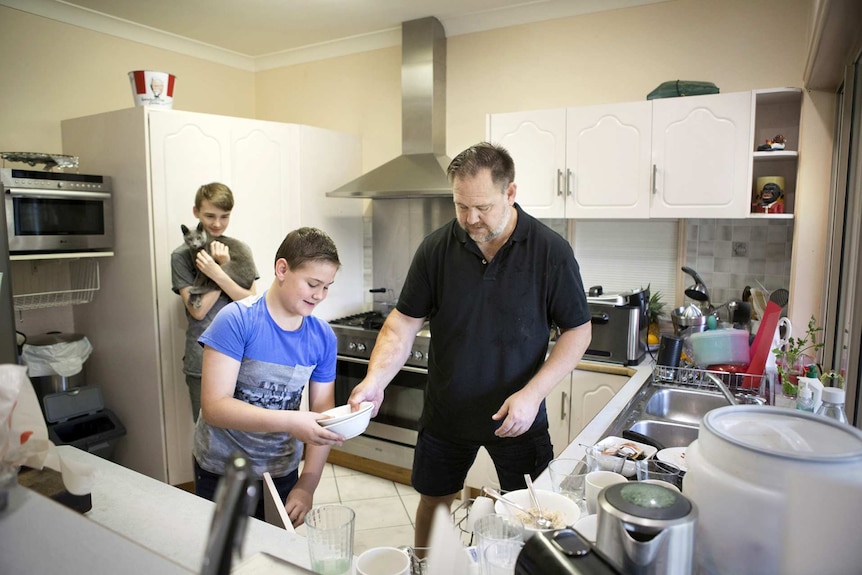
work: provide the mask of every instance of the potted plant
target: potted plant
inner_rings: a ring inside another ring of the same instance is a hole
[[[790,337],[784,347],[776,347],[772,351],[775,355],[777,369],[782,386],[782,391],[786,396],[793,397],[797,394],[797,379],[802,373],[803,366],[800,364],[805,356],[813,358],[825,344],[817,340],[819,332],[823,332],[823,328],[817,327],[815,317],[812,315],[808,323],[807,329],[803,337]]]
[[[657,345],[659,342],[660,331],[659,324],[660,317],[665,308],[665,302],[662,301],[663,295],[659,290],[652,292],[650,291],[650,296],[648,302],[648,345]],[[650,290],[650,285],[648,284],[647,290]]]

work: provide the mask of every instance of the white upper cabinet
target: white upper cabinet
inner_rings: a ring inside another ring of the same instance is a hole
[[[565,216],[573,218],[647,218],[649,211],[651,102],[645,101],[612,105],[567,109],[567,181],[570,200]]]
[[[750,210],[751,152],[751,92],[734,93],[653,100],[652,152],[654,188],[650,212],[651,217],[692,218],[746,218]]]
[[[744,92],[563,109],[497,114],[488,116],[488,138],[508,148],[515,161],[519,203],[535,217],[593,219],[709,217],[722,218],[745,218],[749,213],[751,172],[751,93]]]
[[[489,141],[504,146],[513,157],[515,163],[516,201],[532,215],[539,218],[565,218],[567,203],[565,174],[566,152],[566,109],[553,109],[536,111],[496,114],[489,117],[488,128]]]

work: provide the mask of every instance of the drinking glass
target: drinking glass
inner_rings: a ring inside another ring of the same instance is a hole
[[[586,448],[586,461],[590,471],[598,471],[602,470],[617,473],[622,473],[627,458],[615,455],[602,453],[601,448],[594,445]]]
[[[484,566],[483,575],[514,575],[517,559],[524,545],[523,541],[508,540],[506,541],[497,541],[490,544],[485,548],[483,555],[483,564]]]
[[[587,464],[581,460],[565,458],[553,459],[549,464],[548,469],[553,491],[561,494],[576,502],[581,509],[582,514],[586,514],[585,493],[585,479],[590,470]]]
[[[666,482],[678,487],[680,486],[682,474],[682,470],[677,466],[671,463],[655,459],[646,459],[636,461],[636,471],[638,480],[658,480]]]
[[[491,514],[477,520],[474,527],[475,542],[483,575],[489,575],[488,567],[485,557],[485,550],[493,543],[504,541],[514,541],[523,544],[525,528],[522,522],[516,517],[511,515]]]
[[[354,535],[355,514],[353,510],[343,505],[325,505],[313,509],[307,513],[304,522],[306,526],[306,530],[312,569],[316,573],[323,575],[338,575],[350,573],[352,564]]]

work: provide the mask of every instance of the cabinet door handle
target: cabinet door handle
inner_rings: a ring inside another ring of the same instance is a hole
[[[651,188],[653,196],[657,194],[657,165],[653,163],[652,168]]]
[[[568,405],[569,400],[567,392],[562,392],[561,398],[562,397],[560,417],[560,421],[565,421],[567,414],[566,406]]]
[[[567,169],[566,182],[566,190],[567,196],[573,196],[573,186],[574,182],[573,177],[573,173],[571,169]]]
[[[562,197],[563,193],[563,174],[562,170],[558,169],[557,172],[557,195]]]

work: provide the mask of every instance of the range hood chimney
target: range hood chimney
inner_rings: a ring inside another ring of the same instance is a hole
[[[446,39],[442,24],[433,16],[402,23],[402,58],[401,79],[402,101],[402,155],[397,157],[333,191],[327,193],[327,197],[388,199],[407,198],[451,197],[451,188],[446,173],[450,159],[445,155]]]

